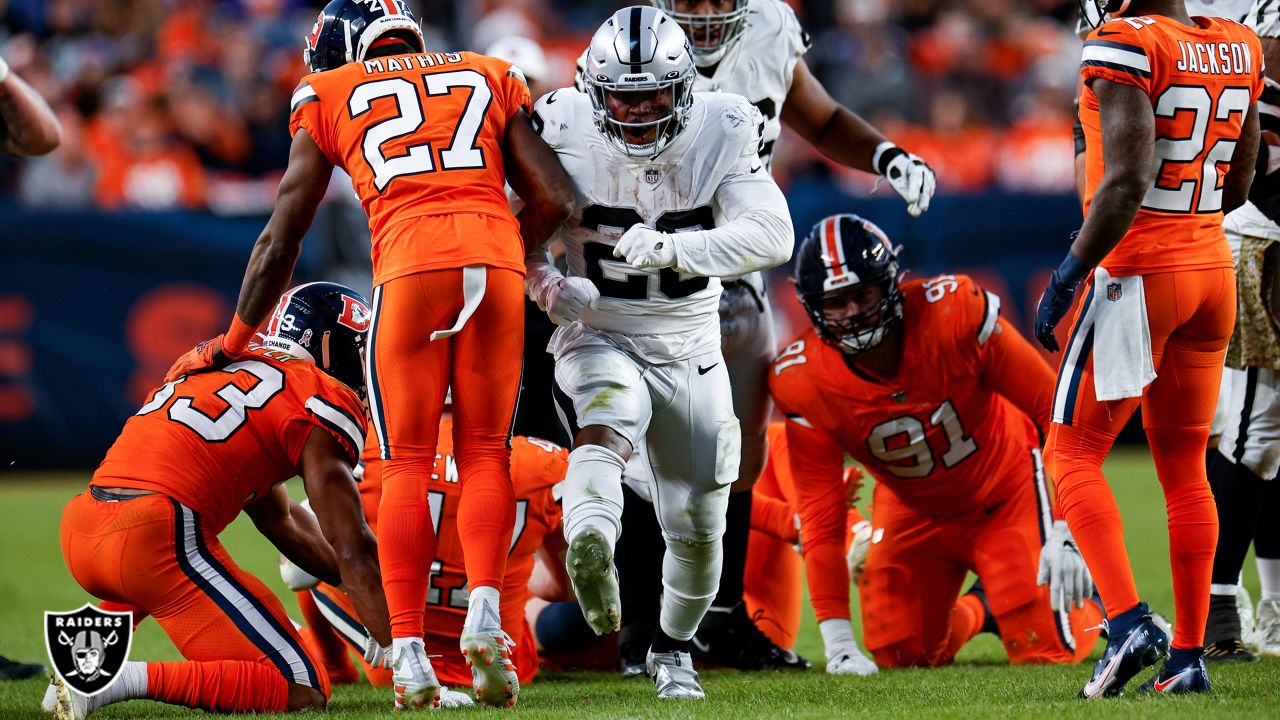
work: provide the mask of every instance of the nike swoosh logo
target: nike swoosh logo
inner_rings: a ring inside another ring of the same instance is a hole
[[[1101,673],[1090,680],[1083,689],[1083,694],[1090,698],[1097,696],[1110,685],[1115,673],[1127,650],[1134,640],[1138,633],[1131,633]]]
[[[558,94],[558,90],[547,96],[546,101],[547,104],[553,104],[556,100],[556,95]]]
[[[758,166],[753,167],[750,172],[753,174],[757,172],[762,169],[762,166],[758,165]]]
[[[1154,689],[1158,692],[1164,692],[1167,688],[1192,671],[1192,668],[1189,668],[1163,681],[1157,679],[1154,685]]]
[[[1100,29],[1095,33],[1100,37],[1105,36],[1118,35],[1122,33],[1114,31],[1108,31]]]
[[[985,514],[990,515],[1000,508],[1003,505],[1004,501],[1000,502],[988,507],[984,507]]]
[[[718,365],[718,362],[712,365],[704,368],[702,366],[698,366],[698,375],[704,375]]]

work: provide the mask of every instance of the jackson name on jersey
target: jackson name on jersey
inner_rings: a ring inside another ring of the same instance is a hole
[[[569,346],[611,343],[654,363],[684,359],[720,347],[718,308],[721,286],[718,278],[687,275],[670,268],[641,270],[612,255],[618,238],[637,222],[667,233],[712,229],[727,219],[718,192],[726,180],[766,172],[758,156],[761,119],[758,109],[740,96],[723,93],[695,93],[686,126],[656,158],[624,157],[596,130],[589,96],[571,88],[563,88],[540,98],[532,116],[534,127],[555,151],[576,188],[575,211],[559,233],[566,249],[569,275],[590,278],[602,295],[594,307],[583,312],[579,322],[557,329],[549,348],[557,357]],[[587,336],[608,335],[594,342]]]

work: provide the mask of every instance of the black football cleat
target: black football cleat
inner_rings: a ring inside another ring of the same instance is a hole
[[[12,660],[0,655],[0,680],[20,680],[38,676],[49,671],[44,665],[36,663],[24,663]]]
[[[1204,661],[1211,663],[1246,663],[1259,661],[1258,656],[1248,650],[1239,638],[1231,638],[1207,644],[1204,649]]]
[[[809,661],[790,650],[777,646],[760,630],[746,611],[745,603],[739,603],[730,611],[711,609],[704,617],[691,643],[692,658],[700,663],[746,670],[772,669],[777,670],[802,670],[810,668]]]
[[[1141,617],[1126,634],[1109,636],[1102,658],[1096,664],[1091,678],[1078,694],[1081,699],[1094,699],[1106,696],[1115,696],[1121,693],[1125,684],[1136,675],[1168,655],[1169,649],[1169,636],[1154,623],[1145,603],[1143,603]]]
[[[1212,691],[1212,685],[1204,662],[1205,658],[1201,657],[1179,671],[1173,672],[1167,667],[1167,663],[1155,674],[1146,680],[1139,688],[1138,692],[1171,693],[1206,693]]]
[[[624,623],[620,631],[618,640],[619,662],[622,679],[642,678],[646,677],[646,659],[656,624],[648,621],[628,624]]]

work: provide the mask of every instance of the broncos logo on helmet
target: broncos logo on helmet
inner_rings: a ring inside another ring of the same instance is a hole
[[[365,395],[364,357],[371,314],[369,303],[361,294],[343,285],[327,282],[312,282],[292,288],[282,296],[271,316],[261,342],[263,346],[311,361],[326,373],[347,385],[363,399]]]
[[[304,59],[312,72],[331,70],[350,62],[364,60],[369,50],[378,39],[390,33],[403,40],[420,53],[425,51],[425,40],[417,21],[404,0],[332,0],[323,9],[305,40]]]
[[[1091,26],[1096,27],[1106,21],[1109,16],[1118,16],[1123,14],[1130,4],[1131,0],[1077,0],[1081,13],[1081,18]],[[1097,12],[1091,12],[1090,7],[1094,8]]]

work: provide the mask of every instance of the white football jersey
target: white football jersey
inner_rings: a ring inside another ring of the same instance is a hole
[[[760,113],[742,97],[721,93],[695,93],[686,126],[657,158],[628,157],[608,142],[595,125],[589,96],[574,89],[565,87],[539,99],[532,115],[534,127],[558,155],[576,190],[575,211],[558,233],[566,251],[568,275],[590,278],[602,295],[594,307],[583,312],[579,322],[556,329],[549,350],[558,357],[565,349],[586,344],[612,343],[656,364],[686,358],[720,347],[718,308],[721,286],[718,278],[683,274],[671,268],[639,270],[612,253],[622,234],[637,222],[666,232],[709,230],[732,219],[724,216],[722,189],[728,181],[773,182],[758,159]]]
[[[1227,232],[1229,241],[1236,243],[1235,235],[1244,235],[1280,241],[1280,225],[1274,222],[1251,201],[1247,201],[1241,207],[1224,217],[1224,228]],[[1280,38],[1280,0],[1250,0],[1251,7],[1245,17],[1245,24],[1252,28],[1261,38]],[[1258,104],[1262,131],[1268,131],[1280,125],[1280,108],[1270,101],[1274,91],[1272,81],[1268,80],[1261,99]],[[1238,253],[1238,246],[1233,246],[1233,250]]]

